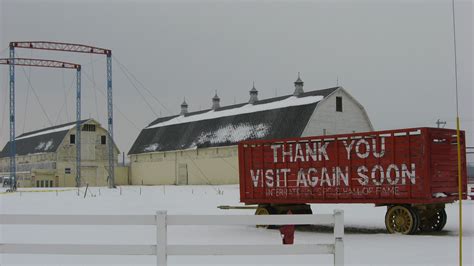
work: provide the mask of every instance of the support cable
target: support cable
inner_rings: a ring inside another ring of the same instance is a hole
[[[0,54],[1,54],[9,49],[9,47],[7,47],[5,48],[1,50],[0,49]]]
[[[27,118],[28,98],[29,100],[29,90],[27,87],[26,92],[26,99],[25,104],[24,117],[23,122],[22,133],[26,132],[25,131],[25,127]],[[28,77],[31,81],[31,76],[32,68],[28,68]],[[33,58],[33,53],[31,49],[30,54],[30,58]]]
[[[94,69],[92,59],[92,54],[90,54],[91,75],[92,79],[92,85],[94,89],[94,98],[96,110],[97,119],[99,119],[99,112],[97,98],[97,88],[95,80],[94,71]]]
[[[240,171],[235,167],[223,157],[217,157],[221,159],[233,169],[237,172]]]
[[[24,113],[23,125],[22,130],[22,135],[25,131],[25,129],[26,121],[28,116],[27,115],[28,104],[29,94],[30,89],[27,86],[26,93],[26,97]]]
[[[63,107],[65,104],[65,108],[66,122],[70,121],[69,118],[67,102],[67,98],[68,92],[66,87],[65,80],[64,69],[62,69],[62,84],[64,95],[64,100]],[[59,113],[60,114],[61,114],[62,106]],[[71,86],[69,87],[72,87],[72,83],[71,81]],[[59,114],[58,117],[59,119]]]
[[[159,115],[153,110],[152,106],[148,102],[145,96],[141,93],[139,89],[135,84],[132,79],[128,76],[127,72],[123,69],[120,63],[118,63],[119,69],[123,72],[125,76],[129,81],[130,83],[135,89],[138,93],[149,108],[153,113],[156,117],[157,116]]]
[[[58,124],[60,117],[60,116],[62,113],[63,108],[65,108],[66,106],[66,112],[67,114],[67,98],[69,95],[71,91],[70,89],[68,92],[65,86],[65,100],[62,105],[58,112],[55,122],[55,124]],[[72,88],[75,81],[75,78],[73,78],[70,83],[69,88]],[[70,120],[68,114],[67,116],[67,121],[65,122],[69,122],[73,120]]]
[[[47,114],[45,109],[40,100],[35,90],[32,85],[31,80],[29,79],[27,74],[23,66],[21,66],[21,68],[24,74],[27,79],[29,86],[31,89],[34,95],[44,114],[51,126],[53,126],[53,124],[51,120]]]
[[[165,105],[161,103],[158,98],[154,96],[152,92],[146,87],[145,87],[141,81],[137,79],[135,75],[123,64],[114,56],[113,55],[114,60],[118,63],[118,65],[123,67],[129,74],[142,88],[146,90],[153,99],[167,111],[170,116],[172,113]]]
[[[63,108],[67,108],[65,109],[66,115],[66,122],[72,121],[69,116],[68,113],[68,109],[67,100],[69,95],[71,91],[70,89],[73,88],[73,85],[75,81],[75,79],[74,75],[69,86],[67,88],[65,85],[65,79],[63,74],[63,86],[65,95],[65,99],[63,104],[59,110],[58,114],[55,121],[55,124],[57,124],[60,118],[60,116],[62,113]],[[100,59],[96,59],[84,65],[88,65],[94,63]],[[83,71],[82,69],[82,74],[88,74]],[[69,87],[69,91],[68,89]]]
[[[218,188],[217,190],[214,185],[210,182],[209,178],[205,175],[203,171],[198,165],[192,157],[191,158],[188,154],[184,154],[188,157],[198,170],[202,176],[202,180],[204,180],[205,181],[207,185],[209,185],[218,193],[220,192]],[[177,154],[176,155],[177,157]]]
[[[140,131],[141,129],[118,108],[117,105],[114,105],[114,110],[118,111],[119,114],[128,122],[138,130]],[[91,79],[87,72],[83,71],[82,74],[85,74],[82,76],[85,76],[90,82],[91,80]],[[97,89],[98,93],[99,92],[105,99],[106,97],[105,93],[100,90]]]
[[[463,266],[463,244],[462,240],[463,236],[463,230],[462,196],[463,198],[462,189],[463,185],[462,184],[462,175],[461,154],[460,131],[459,107],[458,94],[458,79],[457,62],[456,37],[455,14],[455,9],[454,0],[452,0],[452,18],[453,34],[454,62],[455,82],[456,104],[456,130],[457,142],[458,174],[458,184],[459,206],[459,262],[459,266]]]
[[[5,93],[5,97],[1,97],[3,98],[2,104],[3,108],[2,117],[2,122],[0,126],[0,133],[3,132],[4,128],[5,118],[7,115],[7,107],[8,91],[8,87],[6,84],[5,89],[6,87]]]
[[[7,101],[9,93],[8,90],[8,82],[6,86],[5,84],[6,91],[5,89],[5,97],[3,97],[3,101],[2,104],[3,108],[2,117],[2,122],[0,126],[0,133],[3,132],[4,128],[5,118],[7,115]],[[0,54],[1,54],[9,49],[9,47],[7,47],[1,50],[0,49]],[[8,81],[8,79],[4,79],[7,81]]]

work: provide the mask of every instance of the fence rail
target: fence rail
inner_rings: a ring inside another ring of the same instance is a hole
[[[156,245],[100,245],[66,244],[36,244],[0,243],[0,254],[46,254],[69,255],[153,255],[157,257],[157,265],[167,266],[167,255],[282,255],[323,254],[334,254],[334,265],[340,266],[344,264],[344,250],[343,237],[344,233],[343,212],[336,209],[333,214],[307,215],[278,215],[264,216],[242,215],[169,215],[164,211],[160,211],[153,215],[0,215],[0,224],[5,225],[9,224],[14,225],[147,225],[156,227],[157,241]],[[326,244],[272,245],[169,245],[167,241],[167,226],[179,225],[257,225],[260,224],[284,225],[289,224],[297,225],[308,224],[334,225],[334,242]]]

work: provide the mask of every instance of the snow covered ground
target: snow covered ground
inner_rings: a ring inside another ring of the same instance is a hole
[[[252,214],[254,210],[220,210],[215,207],[221,205],[239,205],[239,190],[237,185],[229,186],[168,186],[142,187],[140,192],[140,187],[122,187],[121,189],[91,188],[87,196],[83,199],[84,188],[77,197],[77,190],[42,192],[30,192],[38,189],[21,189],[22,193],[0,194],[0,213],[5,214],[153,214],[158,210],[167,210],[169,214]],[[345,259],[347,265],[458,265],[458,204],[447,205],[448,222],[444,230],[439,233],[409,236],[386,234],[384,223],[385,207],[376,208],[369,204],[312,205],[314,213],[332,213],[333,209],[343,209],[345,214]],[[1,243],[59,243],[82,244],[155,244],[155,229],[151,226],[8,226],[2,225],[0,239]],[[278,231],[245,226],[169,226],[168,242],[172,244],[277,244],[281,242]],[[332,255],[306,255],[297,256],[170,256],[168,265],[332,265]],[[0,265],[156,265],[154,256],[65,256],[43,255],[0,255]],[[474,265],[474,205],[472,201],[464,201],[464,265]],[[295,243],[314,243],[330,242],[332,237],[332,228],[321,227],[316,230],[296,232]]]

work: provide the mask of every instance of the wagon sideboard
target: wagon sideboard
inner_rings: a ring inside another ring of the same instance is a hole
[[[379,205],[400,204],[418,204],[449,203],[458,199],[457,138],[455,130],[434,128],[413,128],[395,130],[290,139],[247,141],[239,144],[239,165],[241,201],[247,204],[287,204],[310,203],[374,203]],[[465,197],[467,182],[467,177],[464,132],[460,132],[463,193]]]

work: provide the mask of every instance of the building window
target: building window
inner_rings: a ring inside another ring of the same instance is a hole
[[[103,135],[101,137],[101,144],[106,144],[106,137],[107,136]]]
[[[65,174],[71,174],[71,168],[65,168]]]
[[[44,180],[41,180],[40,183],[41,184],[40,187],[44,187]]]
[[[53,181],[52,180],[48,181],[50,182],[50,185],[48,186],[53,187]]]
[[[96,130],[96,125],[86,124],[85,124],[82,129],[82,131],[84,131],[95,132]]]
[[[336,111],[339,112],[343,112],[342,99],[342,97],[336,97]]]
[[[40,181],[38,179],[36,182],[36,187],[40,187]]]
[[[70,136],[70,144],[75,144],[75,136],[76,135],[72,134]]]

